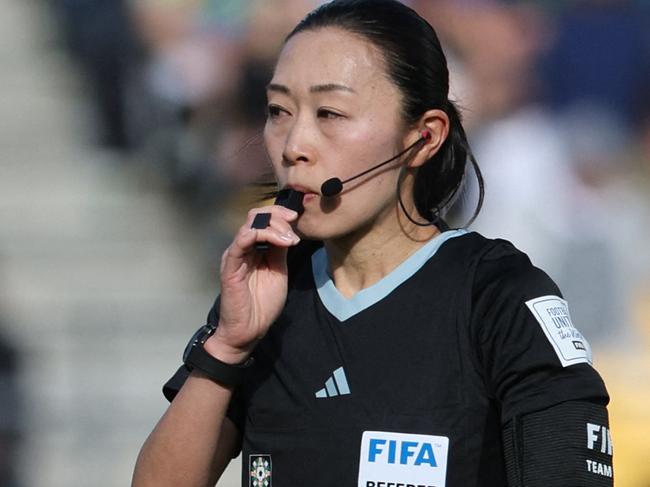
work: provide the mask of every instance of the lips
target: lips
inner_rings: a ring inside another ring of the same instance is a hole
[[[289,188],[303,193],[306,195],[316,195],[321,194],[315,191],[314,191],[303,185],[290,183],[286,185],[286,188]]]

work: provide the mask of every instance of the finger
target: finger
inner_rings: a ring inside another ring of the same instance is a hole
[[[294,236],[293,224],[297,217],[292,219],[288,220],[281,218],[277,218],[272,214],[269,222],[269,226],[277,230],[278,232],[289,235]],[[293,211],[292,209],[288,211]]]
[[[290,222],[297,219],[299,213],[278,205],[271,205],[266,207],[250,209],[245,224],[240,228],[232,243],[224,253],[221,262],[221,272],[235,272],[239,269],[254,247],[256,242],[261,242],[276,245],[281,248],[286,248],[296,244],[301,240],[293,231]],[[263,228],[250,229],[259,214],[271,214],[268,226]]]
[[[226,253],[222,262],[222,279],[234,278],[237,274],[241,278],[255,267],[261,263],[260,259],[256,264],[254,259],[251,258],[251,254],[258,253],[254,251],[255,242],[267,242],[278,250],[283,250],[296,244],[296,240],[288,239],[272,228],[268,228],[263,230],[255,229],[248,229],[238,234]]]
[[[292,228],[291,224],[282,219],[277,218],[273,218],[271,213],[258,213],[254,219],[251,228],[261,230],[271,228],[278,232],[281,237],[290,240],[297,240],[297,236]],[[268,250],[268,246],[266,242],[257,242],[256,247],[259,250],[262,246],[266,246],[264,250]]]
[[[270,205],[270,206],[259,208],[254,208],[249,211],[246,222],[244,226],[250,227],[258,214],[271,213],[271,221],[283,221],[288,224],[294,221],[298,218],[298,213],[293,210],[277,205]]]
[[[254,243],[258,243],[262,242],[281,247],[286,248],[296,245],[300,242],[300,238],[290,228],[282,228],[278,229],[275,225],[272,224],[263,229],[251,229],[251,231],[255,236]]]
[[[250,245],[254,245],[255,239],[254,231],[249,229],[248,230],[240,229],[233,241],[223,254],[221,264],[221,279],[224,280],[228,276],[236,274],[242,267],[247,256],[246,250]]]
[[[259,212],[259,209],[255,209],[249,212],[249,218],[253,217],[250,228],[261,230],[271,227],[278,231],[283,238],[293,240],[297,239],[289,222],[296,219],[297,215],[293,210],[289,210],[277,205],[274,207],[268,207],[269,211]],[[257,241],[254,248],[259,252],[264,252],[269,250],[271,243],[267,241]]]
[[[238,236],[245,234],[252,229],[258,231],[259,238],[256,239],[257,242],[266,242],[273,244],[275,239],[272,235],[274,231],[280,239],[290,242],[297,243],[300,239],[294,232],[290,222],[297,217],[297,213],[279,206],[265,207],[271,211],[260,211],[261,209],[255,209],[250,211],[247,221],[239,230]],[[272,232],[264,232],[268,230]]]
[[[233,273],[238,271],[253,251],[256,242],[266,242],[273,246],[280,248],[288,248],[297,244],[300,240],[296,234],[289,235],[270,226],[264,229],[258,229],[242,228],[233,241],[224,256],[222,263],[222,269],[224,273]]]

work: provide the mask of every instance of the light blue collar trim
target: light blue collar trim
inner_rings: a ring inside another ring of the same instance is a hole
[[[314,281],[320,298],[326,309],[341,322],[346,320],[373,305],[383,299],[401,284],[415,274],[428,260],[434,256],[442,245],[448,240],[466,234],[467,230],[452,230],[440,234],[428,242],[387,275],[373,285],[358,292],[351,298],[346,298],[338,291],[328,273],[328,261],[326,251],[324,247],[317,250],[312,256],[312,269]]]

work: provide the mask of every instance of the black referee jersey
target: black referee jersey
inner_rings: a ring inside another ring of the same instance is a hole
[[[243,435],[242,486],[256,486],[471,487],[506,485],[501,427],[514,417],[575,399],[608,401],[607,391],[598,373],[592,368],[589,344],[571,323],[568,307],[553,281],[510,243],[454,229],[435,237],[379,282],[347,299],[339,294],[327,272],[326,250],[304,242],[290,252],[289,290],[285,310],[253,352],[256,362],[248,381],[235,391],[228,414]],[[166,396],[171,399],[189,374],[183,366],[165,386]],[[207,320],[217,323],[218,300]]]

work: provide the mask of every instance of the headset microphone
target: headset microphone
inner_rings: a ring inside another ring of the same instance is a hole
[[[372,167],[342,182],[339,178],[332,178],[324,182],[321,187],[321,192],[324,197],[330,197],[338,194],[343,190],[343,185],[395,160],[418,145],[431,139],[431,132],[426,129],[421,131],[421,138],[390,159]],[[290,188],[286,188],[278,192],[275,202],[276,205],[284,206],[300,213],[304,212],[303,202],[304,193]],[[271,213],[257,213],[252,223],[251,228],[256,229],[264,229],[268,227],[271,219]],[[255,245],[256,250],[260,252],[264,252],[268,250],[271,245],[267,242],[257,242]]]
[[[425,129],[421,133],[421,137],[415,142],[393,157],[362,172],[354,176],[343,181],[339,178],[335,177],[327,180],[321,185],[321,192],[322,196],[327,197],[337,196],[343,189],[343,185],[353,180],[363,176],[391,162],[400,157],[418,145],[429,140],[431,137],[430,131]]]

